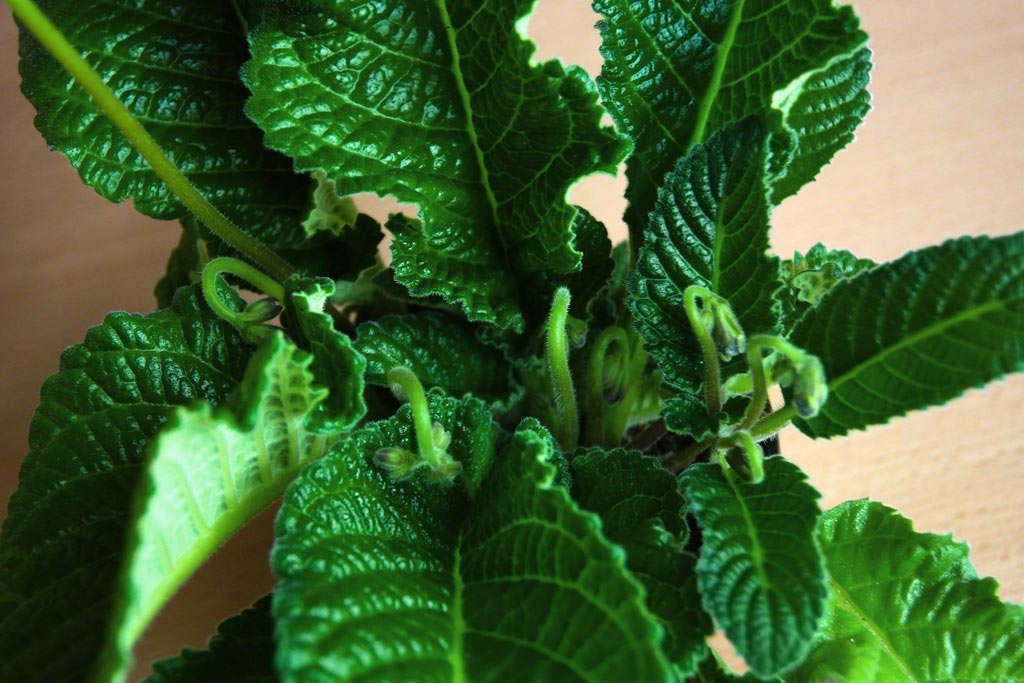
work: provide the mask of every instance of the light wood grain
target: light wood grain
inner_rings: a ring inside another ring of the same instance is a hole
[[[877,65],[873,79],[874,110],[856,142],[817,181],[775,212],[773,244],[784,255],[820,241],[880,260],[960,234],[1004,234],[1022,228],[1024,210],[1024,4],[1018,0],[862,0],[856,4],[873,39]],[[127,205],[112,206],[82,186],[63,158],[49,151],[31,125],[32,109],[17,92],[16,47],[12,22],[6,14],[0,21],[0,275],[0,299],[5,321],[0,327],[0,395],[5,400],[0,423],[0,496],[7,497],[16,484],[16,469],[26,450],[27,426],[43,379],[56,370],[60,349],[76,341],[109,310],[148,310],[153,306],[150,291],[177,236],[175,225],[142,218]],[[813,442],[792,431],[783,436],[783,450],[809,472],[828,506],[849,498],[869,496],[904,510],[923,529],[952,533],[971,543],[979,573],[998,576],[1006,599],[1024,601],[1024,457],[1024,377],[1017,376],[928,413],[917,413],[886,426],[830,442]],[[142,671],[154,657],[172,654],[183,644],[201,646],[222,617],[232,614],[272,586],[265,560],[271,537],[269,512],[212,560],[162,615],[140,648]],[[598,42],[587,0],[543,0],[529,28],[539,41],[541,57],[560,56],[596,72],[599,67]],[[597,176],[576,189],[575,199],[600,217],[621,236],[622,180]]]

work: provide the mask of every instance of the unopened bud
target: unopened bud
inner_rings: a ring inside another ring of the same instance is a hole
[[[713,313],[713,322],[712,335],[715,341],[719,354],[723,360],[727,361],[746,352],[747,339],[744,331],[738,319],[727,302],[723,300],[716,302],[710,306]]]
[[[426,474],[426,478],[431,481],[438,483],[450,483],[462,472],[462,463],[456,460],[446,453],[437,463],[430,466]]]
[[[723,456],[726,462],[731,469],[747,482],[757,484],[764,480],[764,469],[763,464],[764,456],[762,448],[751,439],[748,434],[737,435],[736,440],[730,445],[726,445]]]
[[[817,357],[808,354],[796,365],[792,396],[795,409],[801,417],[808,418],[817,415],[828,399],[828,386],[823,365]]]
[[[240,322],[249,323],[260,323],[268,321],[278,316],[281,312],[282,308],[278,302],[271,298],[265,298],[254,301],[248,304],[244,311],[238,314],[237,318]]]
[[[392,480],[399,481],[408,479],[414,472],[425,464],[414,452],[398,447],[386,447],[378,450],[374,455],[373,459],[375,464],[387,472]]]
[[[452,440],[451,435],[440,423],[434,421],[431,431],[431,440],[437,452],[442,453],[446,451]]]

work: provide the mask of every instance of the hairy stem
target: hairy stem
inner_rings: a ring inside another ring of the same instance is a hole
[[[91,96],[96,104],[109,119],[125,136],[175,196],[215,235],[278,279],[283,280],[294,272],[294,268],[278,255],[234,224],[200,194],[187,178],[167,156],[158,144],[59,30],[39,9],[32,0],[6,0],[18,19]]]
[[[605,415],[608,403],[606,395],[605,378],[606,361],[613,345],[617,345],[624,358],[629,354],[629,342],[627,333],[621,327],[612,327],[603,331],[595,343],[588,360],[587,383],[587,411],[586,415],[587,443],[600,444],[603,438]],[[615,401],[621,401],[625,396],[617,396]]]
[[[704,362],[705,376],[704,386],[705,390],[705,401],[709,415],[717,415],[721,410],[720,368],[717,348],[710,332],[705,325],[698,308],[697,299],[701,299],[707,307],[715,295],[707,289],[698,285],[692,285],[684,291],[684,309],[700,345]]]
[[[547,326],[546,351],[547,364],[552,384],[552,393],[556,414],[556,438],[563,449],[567,451],[576,447],[579,437],[579,416],[574,386],[569,361],[569,342],[566,327],[571,296],[568,288],[562,287],[556,290]]]
[[[432,436],[433,426],[424,389],[417,376],[408,367],[398,366],[388,371],[387,378],[393,392],[404,396],[408,401],[412,411],[413,423],[417,441],[419,456],[431,466],[437,466],[438,459]]]
[[[765,417],[754,425],[749,431],[755,441],[762,441],[774,435],[787,426],[796,415],[796,409],[792,405],[788,405],[783,408]]]

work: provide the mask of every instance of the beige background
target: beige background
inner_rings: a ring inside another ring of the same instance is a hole
[[[820,241],[880,260],[960,234],[1004,234],[1021,228],[1024,223],[1024,8],[1021,0],[862,0],[856,2],[875,48],[874,109],[854,146],[841,154],[816,183],[782,206],[774,217],[773,245],[783,255]],[[0,11],[0,270],[0,397],[0,495],[5,501],[15,486],[17,468],[26,451],[27,426],[43,379],[56,370],[60,349],[75,342],[110,309],[145,311],[154,307],[150,292],[177,237],[175,225],[142,218],[127,205],[112,206],[82,186],[62,156],[50,152],[31,125],[32,109],[18,93],[15,36],[9,14]],[[783,449],[809,472],[829,506],[848,498],[869,496],[901,509],[926,530],[949,532],[971,543],[979,573],[1001,578],[1004,598],[1024,601],[1024,452],[1024,377],[1017,376],[940,408],[834,442],[811,442],[793,431],[785,433]],[[270,589],[271,581],[266,566],[271,514],[228,545],[173,602],[141,646],[142,660],[173,653],[183,644],[202,645],[218,621]],[[557,55],[595,71],[600,63],[587,0],[543,0],[530,26],[544,57]],[[577,189],[576,197],[621,236],[622,179],[596,178]]]

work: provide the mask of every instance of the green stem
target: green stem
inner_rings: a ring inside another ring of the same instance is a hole
[[[159,145],[103,81],[99,75],[82,57],[55,25],[43,14],[32,0],[6,0],[18,19],[91,96],[96,104],[129,141],[171,191],[211,232],[275,277],[284,280],[294,272],[294,268],[274,252],[235,225],[200,194],[187,178],[166,155]]]
[[[607,409],[605,386],[605,363],[611,346],[615,344],[619,346],[624,357],[629,354],[629,341],[627,333],[618,326],[605,329],[598,338],[591,352],[588,362],[587,412],[586,419],[588,443],[597,444],[603,439],[605,414]],[[617,400],[622,401],[621,395]]]
[[[680,472],[693,462],[694,462],[699,455],[715,445],[717,437],[713,436],[691,445],[682,451],[671,456],[664,461],[664,466],[671,471],[676,473]]]
[[[697,285],[692,285],[684,291],[684,309],[700,345],[705,367],[705,401],[709,415],[717,415],[721,410],[720,368],[717,349],[710,331],[706,327],[701,317],[701,312],[698,308],[697,299],[702,299],[707,306],[715,296],[711,291],[704,287]]]
[[[783,408],[767,416],[755,424],[749,431],[752,437],[756,441],[762,441],[774,435],[787,426],[797,414],[795,409],[792,405],[788,405]]]
[[[749,430],[754,426],[763,414],[768,400],[768,380],[764,365],[763,350],[767,347],[776,347],[776,337],[765,335],[756,335],[748,341],[747,358],[753,385],[753,392],[740,429]]]
[[[743,450],[747,466],[750,472],[751,483],[760,483],[764,478],[764,452],[747,431],[739,431],[719,441],[717,445],[718,461],[728,475],[732,469],[725,457],[725,453],[731,448],[739,447]]]
[[[569,361],[569,343],[566,327],[571,296],[568,288],[560,287],[555,294],[547,327],[546,350],[547,363],[552,383],[552,392],[556,414],[556,438],[564,450],[569,451],[577,445],[579,437],[579,418],[574,386]]]
[[[394,393],[403,395],[408,401],[412,411],[413,423],[420,457],[432,467],[436,467],[439,462],[434,446],[434,441],[432,437],[433,426],[424,389],[418,378],[409,368],[402,366],[397,366],[388,372],[387,377]]]
[[[211,310],[223,319],[238,327],[245,326],[238,318],[238,312],[227,306],[217,291],[217,278],[225,274],[233,275],[245,281],[283,306],[285,302],[285,290],[281,284],[249,264],[234,258],[221,257],[212,260],[204,267],[201,277],[201,286],[204,297]]]

